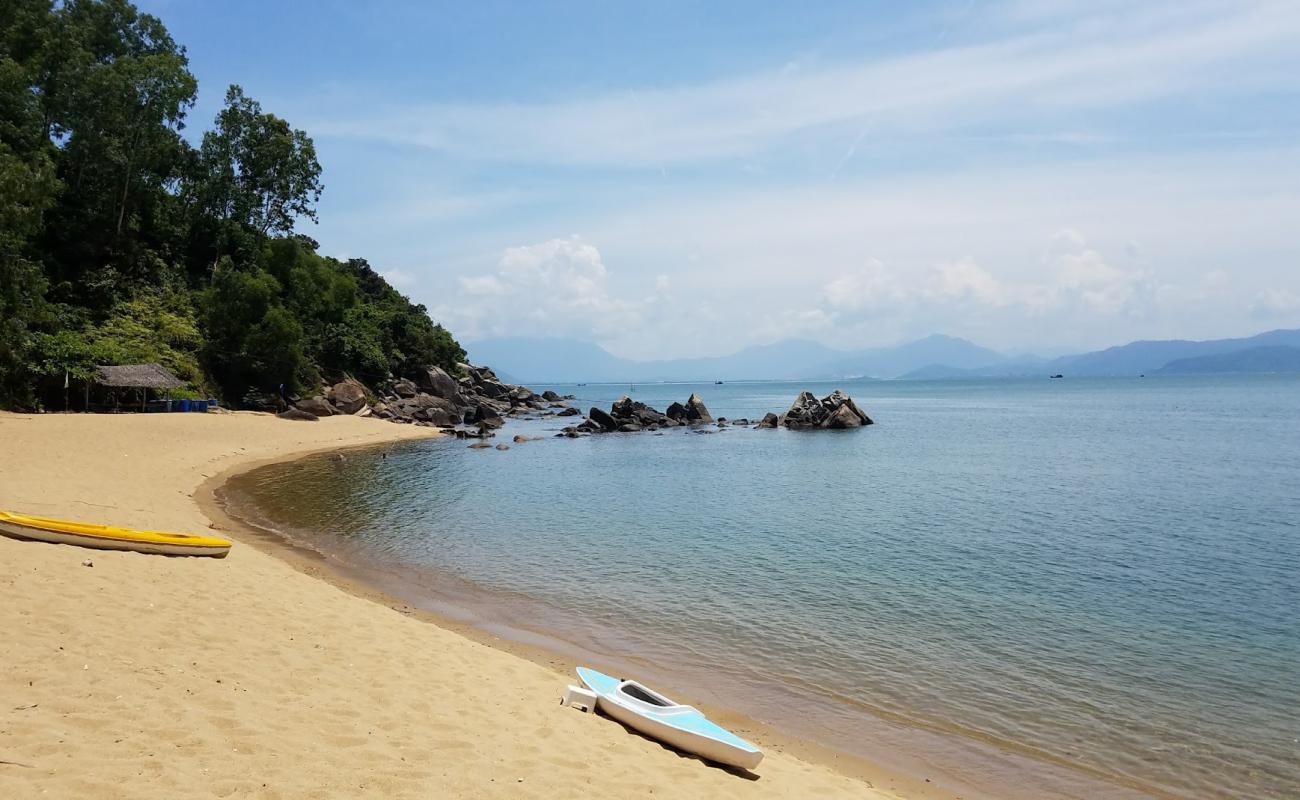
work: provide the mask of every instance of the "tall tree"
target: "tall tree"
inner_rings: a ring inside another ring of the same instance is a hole
[[[290,233],[297,218],[303,217],[316,220],[315,205],[322,191],[319,165],[312,140],[301,130],[292,128],[286,120],[262,111],[260,103],[245,95],[237,84],[228,88],[225,108],[217,115],[215,129],[205,134],[200,153],[202,184],[197,188],[205,210],[221,219],[242,223],[261,235]]]

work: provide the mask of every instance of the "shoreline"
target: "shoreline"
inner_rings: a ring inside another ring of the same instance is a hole
[[[488,635],[476,638],[448,621],[433,625],[330,579],[321,560],[292,562],[241,530],[231,537],[237,545],[225,559],[177,559],[0,538],[0,586],[19,600],[0,607],[0,622],[9,633],[0,690],[15,704],[0,711],[0,793],[16,798],[38,795],[150,798],[235,794],[258,797],[353,796],[375,790],[385,796],[562,796],[654,793],[722,797],[953,797],[930,784],[890,791],[774,746],[756,775],[738,776],[682,755],[620,727],[554,705],[565,684],[560,667],[540,654],[534,662]],[[205,515],[202,498],[233,474],[318,453],[429,437],[431,431],[352,417],[300,424],[263,415],[0,415],[0,433],[13,452],[0,466],[0,507],[154,529],[196,530],[220,526]]]
[[[505,620],[520,618],[512,612],[537,611],[533,598],[499,601],[501,593],[433,569],[420,569],[421,577],[432,577],[440,588],[437,599],[431,597],[426,583],[375,565],[356,565],[251,518],[258,507],[250,497],[232,499],[227,490],[231,482],[263,468],[303,459],[308,455],[238,468],[205,481],[196,498],[205,514],[296,567],[341,589],[557,672],[557,680],[573,681],[574,668],[582,663],[618,672],[636,669],[671,688],[672,693],[769,751],[787,753],[875,786],[887,786],[908,796],[955,798],[1036,798],[1043,797],[1146,798],[1173,800],[1179,796],[1056,758],[1017,743],[997,740],[846,701],[860,714],[870,715],[877,727],[944,747],[943,754],[924,746],[876,748],[854,753],[806,730],[792,730],[791,721],[765,722],[723,700],[700,699],[708,688],[687,681],[685,688],[669,683],[675,676],[641,654],[617,656],[584,646],[544,623],[527,625]],[[836,713],[835,699],[820,697],[823,712]],[[444,582],[459,585],[445,590]]]
[[[565,641],[544,633],[513,627],[504,636],[463,607],[460,614],[411,605],[399,595],[386,591],[321,551],[241,516],[221,490],[233,479],[265,467],[284,465],[318,454],[311,452],[234,467],[203,482],[195,493],[195,504],[218,526],[216,530],[237,535],[241,543],[249,543],[307,575],[327,583],[354,596],[381,605],[425,623],[447,630],[477,643],[525,660],[556,673],[558,695],[563,682],[576,683],[575,668],[584,663],[606,668],[610,662],[600,662],[600,656],[575,655]],[[975,793],[970,788],[960,791],[904,771],[887,769],[865,757],[857,756],[781,730],[738,711],[725,708],[674,689],[672,693],[682,701],[701,709],[709,718],[759,744],[766,752],[787,754],[814,765],[823,766],[872,788],[883,786],[906,797],[924,797],[939,800],[984,800],[989,796]],[[374,444],[345,448],[364,451],[390,446]]]

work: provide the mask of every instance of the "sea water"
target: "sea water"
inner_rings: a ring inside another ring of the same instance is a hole
[[[629,394],[660,409],[697,391],[715,416],[756,418],[786,408],[800,389],[847,389],[877,424],[859,430],[804,432],[712,427],[553,439],[574,417],[509,423],[496,442],[520,433],[547,438],[485,451],[448,438],[264,469],[235,481],[228,496],[275,529],[402,587],[405,596],[519,635],[533,632],[645,672],[714,701],[845,750],[876,751],[894,741],[932,749],[907,731],[984,744],[991,760],[959,744],[950,753],[969,762],[957,785],[1022,796],[1100,796],[1107,785],[1119,796],[1278,798],[1300,796],[1300,377],[1261,376],[812,384],[762,383],[561,386],[583,410]],[[901,761],[928,767],[941,759],[920,753]],[[1039,777],[1026,763],[1053,765]]]

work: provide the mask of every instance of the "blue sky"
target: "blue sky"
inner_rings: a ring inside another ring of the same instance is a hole
[[[325,171],[319,226],[300,226],[334,256],[363,256],[465,340],[511,335],[559,335],[594,340],[622,356],[665,357],[716,354],[793,336],[845,347],[881,345],[942,331],[1013,352],[1055,352],[1145,338],[1206,338],[1300,325],[1300,6],[1293,2],[1131,2],[776,3],[264,3],[163,0],[144,2],[187,47],[201,90],[190,133],[207,128],[230,82],[313,136]]]

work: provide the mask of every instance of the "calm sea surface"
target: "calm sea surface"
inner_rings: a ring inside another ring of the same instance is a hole
[[[1122,796],[1300,798],[1300,380],[1291,376],[930,382],[848,382],[843,385],[878,424],[858,431],[813,433],[730,428],[705,435],[685,430],[513,443],[509,452],[468,450],[464,441],[435,441],[263,469],[232,482],[226,498],[267,524],[395,587],[412,603],[460,611],[490,628],[554,637],[601,659],[651,674],[670,695],[675,688],[849,750],[894,752],[899,763],[930,768],[937,736],[964,766],[955,785],[1025,796],[1100,796],[1103,783]],[[725,385],[636,385],[632,395],[660,409],[698,390],[715,416],[754,418],[786,408],[803,384],[734,383]],[[605,409],[627,386],[554,387]],[[511,423],[495,441],[509,443],[513,433],[549,435],[571,419]],[[1024,764],[1053,765],[1040,775]]]

